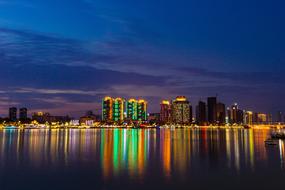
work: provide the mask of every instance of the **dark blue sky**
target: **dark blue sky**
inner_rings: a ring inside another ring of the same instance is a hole
[[[285,68],[285,24],[285,2],[281,0],[215,0],[120,0],[50,0],[46,1],[30,0],[0,0],[0,94],[0,111],[2,116],[6,115],[8,106],[26,106],[33,111],[43,110],[56,114],[70,114],[77,117],[87,110],[99,110],[102,97],[106,95],[141,98],[146,98],[150,103],[150,111],[158,111],[160,100],[164,98],[172,99],[177,95],[186,95],[194,105],[201,99],[218,94],[220,100],[228,104],[238,102],[241,108],[255,111],[275,113],[279,110],[285,111],[285,78],[284,74]]]

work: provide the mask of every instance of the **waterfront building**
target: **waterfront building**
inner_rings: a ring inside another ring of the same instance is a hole
[[[283,112],[279,111],[277,113],[277,120],[275,120],[279,123],[280,123],[284,120],[282,120],[283,118],[282,117],[282,113]]]
[[[217,111],[217,122],[218,124],[223,125],[225,124],[226,112],[225,104],[219,102],[219,104],[218,102],[216,107]]]
[[[208,122],[211,124],[215,124],[217,121],[217,98],[215,97],[208,97],[207,101],[208,111]]]
[[[109,97],[105,97],[102,101],[102,121],[107,122],[112,122],[113,120],[113,98]]]
[[[244,111],[240,109],[239,108],[237,103],[236,103],[232,105],[230,110],[228,107],[228,113],[229,123],[232,124],[243,124],[244,122]]]
[[[199,101],[197,106],[196,107],[196,120],[197,124],[203,126],[203,125],[207,125],[207,118],[206,103],[202,101]]]
[[[178,124],[188,124],[190,123],[192,118],[190,118],[190,103],[186,98],[185,96],[179,96],[174,100],[172,102],[171,108],[172,112],[172,122]]]
[[[137,121],[138,117],[137,112],[138,114],[138,101],[134,99],[129,99],[126,104],[126,114],[127,120],[132,121]]]
[[[27,108],[20,108],[19,111],[19,118],[22,122],[23,121],[27,120],[28,116],[27,118],[27,112],[28,112]]]
[[[149,114],[148,115],[148,122],[151,124],[157,123],[156,124],[160,122],[160,113],[151,113]]]
[[[45,112],[47,113],[41,112],[35,112],[37,113],[33,113],[32,118],[33,121],[36,121],[41,124],[50,123],[66,123],[71,121],[71,118],[68,116],[54,116],[49,113]]]
[[[140,99],[139,101],[138,99],[137,110],[137,120],[140,121],[147,121],[147,101],[146,101],[142,99]]]
[[[17,108],[16,107],[12,107],[10,108],[9,109],[9,120],[14,122],[17,121]]]
[[[117,98],[113,100],[113,109],[112,114],[113,112],[112,118],[114,122],[123,122],[124,120],[124,106],[125,102],[123,98]]]
[[[160,104],[160,122],[166,124],[164,123],[169,123],[171,120],[171,105],[169,101],[167,100],[163,100]]]
[[[257,116],[257,122],[258,124],[262,124],[266,123],[268,118],[267,115],[267,114],[262,113],[258,113]]]
[[[253,112],[251,111],[245,111],[244,122],[244,124],[248,125],[252,125],[253,123],[253,119],[254,121],[253,116]]]

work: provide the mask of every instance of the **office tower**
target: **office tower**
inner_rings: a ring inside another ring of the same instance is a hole
[[[17,121],[17,108],[16,107],[12,107],[10,108],[9,109],[9,117],[10,121]]]
[[[227,109],[227,119],[226,123],[228,124],[232,124],[231,110],[228,106]]]
[[[217,122],[222,125],[225,124],[226,112],[225,104],[221,103],[217,103],[217,108],[216,106],[217,112]]]
[[[115,100],[114,98],[113,105],[113,121],[117,122],[121,122],[124,121],[124,104],[125,102],[123,98],[116,98]]]
[[[23,121],[23,120],[27,120],[27,108],[20,108],[19,113],[19,119]]]
[[[190,123],[191,119],[190,118],[190,103],[186,98],[185,96],[178,96],[174,101],[173,99],[172,106],[172,121],[177,124],[186,124]]]
[[[189,106],[189,111],[190,111],[189,115],[190,117],[189,122],[192,123],[193,121],[193,109],[191,103]]]
[[[102,120],[105,122],[109,122],[113,121],[113,99],[110,97],[105,97],[102,101]]]
[[[265,124],[266,123],[268,118],[267,114],[262,113],[258,113],[257,116],[257,123],[260,124]]]
[[[215,97],[210,97],[207,99],[208,109],[208,122],[211,124],[215,124],[217,120],[217,108],[216,110],[217,102],[217,98]]]
[[[243,124],[244,118],[244,111],[239,109],[237,111],[237,124]]]
[[[138,101],[134,99],[131,99],[127,101],[126,106],[126,110],[127,118],[128,120],[137,121],[138,117]]]
[[[139,121],[147,121],[147,102],[144,100],[140,99],[139,101],[138,99],[138,105],[137,109],[138,113],[137,112],[138,120]]]
[[[207,120],[206,116],[207,118],[206,109],[206,103],[201,101],[199,101],[197,106],[196,107],[196,121],[198,125],[205,125],[207,124]]]
[[[272,114],[267,114],[267,119],[266,119],[268,124],[271,124],[273,121]]]
[[[230,118],[231,124],[237,124],[238,122],[238,105],[236,102],[235,104],[231,106],[230,114]]]
[[[282,113],[283,112],[279,111],[277,113],[277,120],[275,120],[279,123],[283,122],[282,121]]]
[[[244,120],[244,124],[251,125],[252,125],[254,120],[253,116],[253,112],[251,111],[246,111],[245,114]]]
[[[169,123],[171,120],[171,106],[169,101],[165,100],[163,100],[160,104],[160,122],[165,123]]]

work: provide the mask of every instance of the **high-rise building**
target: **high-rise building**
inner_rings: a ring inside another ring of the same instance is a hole
[[[268,118],[267,114],[262,113],[258,113],[257,116],[257,122],[258,124],[262,124],[266,123]]]
[[[248,125],[252,125],[254,120],[253,117],[253,112],[251,111],[246,111],[245,114],[244,120],[244,124]]]
[[[208,113],[208,122],[211,124],[215,124],[217,121],[217,107],[216,109],[217,103],[217,98],[215,97],[210,97],[207,99]]]
[[[113,120],[113,99],[110,97],[105,97],[102,101],[102,120],[105,122],[112,122]]]
[[[239,109],[237,111],[237,124],[243,124],[244,118],[244,111]]]
[[[113,105],[113,121],[117,122],[121,122],[124,121],[124,102],[125,102],[123,98],[116,98],[115,100],[114,98]]]
[[[276,121],[280,123],[281,123],[283,118],[282,117],[282,113],[283,112],[279,111],[277,113],[277,120]]]
[[[221,103],[217,103],[217,108],[216,106],[217,112],[217,122],[222,125],[225,124],[226,112],[225,104]]]
[[[19,119],[22,120],[27,120],[27,108],[20,108],[19,113]]]
[[[178,96],[174,101],[173,99],[172,106],[172,122],[178,124],[187,124],[191,122],[190,109],[190,103],[186,98],[185,96]]]
[[[138,117],[138,101],[134,99],[131,99],[127,101],[126,104],[126,111],[127,119],[133,121],[137,121]]]
[[[196,121],[198,125],[206,125],[207,123],[206,105],[206,103],[201,101],[199,101],[197,106],[196,107]]]
[[[137,113],[138,121],[147,121],[147,102],[144,100],[140,99],[139,101],[138,99]]]
[[[171,120],[171,106],[169,101],[165,100],[163,100],[160,105],[160,122],[165,123],[169,123]]]
[[[236,103],[233,105],[232,105],[229,113],[230,123],[233,124],[237,124],[238,122],[238,104]]]
[[[10,108],[9,109],[9,117],[10,121],[17,121],[17,108],[16,107],[12,107]]]

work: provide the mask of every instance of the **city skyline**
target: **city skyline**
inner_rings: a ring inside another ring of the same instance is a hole
[[[280,123],[285,122],[285,116],[282,111],[276,111],[276,113],[261,112],[258,110],[250,110],[243,107],[241,108],[238,103],[233,103],[229,105],[224,104],[218,97],[207,97],[204,102],[201,98],[196,106],[185,96],[178,96],[170,100],[161,100],[159,112],[151,112],[148,110],[149,104],[147,100],[143,99],[133,99],[135,98],[126,99],[123,97],[113,97],[107,96],[102,99],[101,105],[101,109],[92,110],[92,109],[85,111],[85,115],[82,114],[78,117],[74,117],[67,113],[60,115],[43,111],[34,112],[25,107],[10,107],[8,110],[8,116],[2,117],[2,122],[12,122],[21,121],[29,123],[35,121],[56,121],[60,122],[64,121],[73,123],[78,121],[84,120],[84,122],[102,122],[106,124],[140,123],[171,124],[169,123],[183,124],[196,124],[202,126],[211,125],[209,124],[218,125],[234,124],[243,125],[251,125],[254,123]]]
[[[224,0],[206,3],[195,1],[178,0],[173,7],[173,2],[169,0],[158,2],[147,0],[143,2],[132,1],[122,4],[114,0],[107,0],[103,2],[97,0],[57,1],[52,0],[47,2],[31,0],[0,0],[0,62],[1,66],[0,99],[0,113],[6,113],[7,107],[28,107],[32,110],[37,111],[43,110],[61,115],[67,113],[78,116],[87,110],[100,107],[100,100],[107,95],[130,98],[135,97],[147,99],[151,105],[149,109],[153,112],[158,112],[157,106],[162,99],[185,95],[195,104],[202,98],[218,95],[227,106],[233,102],[237,102],[251,110],[257,110],[274,113],[278,110],[284,111],[285,103],[282,99],[285,95],[284,82],[284,46],[285,42],[283,21],[285,17],[283,9],[285,3],[278,0],[270,4],[265,1],[245,1],[231,2]]]

